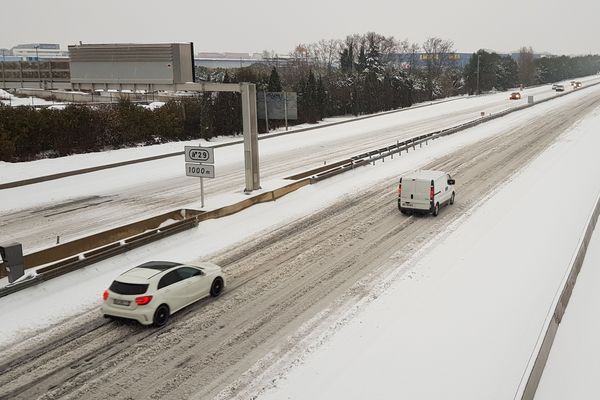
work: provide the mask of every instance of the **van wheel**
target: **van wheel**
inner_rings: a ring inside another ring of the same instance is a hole
[[[436,203],[436,204],[433,211],[433,216],[438,216],[439,212],[439,203]]]
[[[455,194],[453,191],[450,201],[450,203],[448,204],[453,205],[454,203],[455,198]]]

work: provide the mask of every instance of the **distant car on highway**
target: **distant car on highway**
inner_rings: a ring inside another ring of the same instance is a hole
[[[563,85],[561,84],[556,84],[554,88],[555,91],[560,92],[564,91],[565,90]]]
[[[192,265],[161,261],[152,261],[140,265],[125,272],[115,279],[108,289],[103,292],[103,303],[101,310],[105,317],[115,317],[135,320],[144,325],[162,326],[166,324],[170,316],[185,307],[207,296],[217,297],[221,294],[225,286],[225,279],[220,267],[210,262],[203,262],[197,265]]]
[[[577,81],[573,83],[573,88],[575,88],[576,89],[581,87],[582,86],[581,82]]]
[[[521,99],[521,94],[518,92],[514,92],[510,95],[509,99],[513,100],[517,100]]]
[[[455,181],[448,173],[442,171],[426,170],[422,170],[403,175],[400,179],[398,187],[398,207],[401,213],[405,214],[412,213],[430,213],[434,216],[438,216],[440,207],[449,204],[454,204],[455,196],[455,191],[454,187]]]

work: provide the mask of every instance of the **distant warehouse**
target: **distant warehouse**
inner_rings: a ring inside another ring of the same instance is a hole
[[[105,86],[114,87],[121,84],[131,85],[132,84],[151,89],[151,85],[170,85],[190,82],[194,82],[193,53],[193,43],[170,43],[166,44],[83,44],[69,46],[71,84],[82,89],[101,89]]]

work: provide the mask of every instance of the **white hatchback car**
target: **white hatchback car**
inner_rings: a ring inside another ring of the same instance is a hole
[[[225,287],[225,279],[220,267],[210,262],[204,262],[198,265],[191,265],[159,261],[151,261],[138,266],[127,271],[120,275],[103,294],[104,302],[101,309],[105,317],[116,317],[136,320],[144,325],[162,326],[166,324],[170,316],[181,309],[209,295],[215,297],[219,296]]]

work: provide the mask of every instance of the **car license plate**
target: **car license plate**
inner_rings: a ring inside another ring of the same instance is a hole
[[[119,305],[125,306],[129,306],[130,305],[130,301],[117,299],[114,299],[114,304]]]
[[[408,206],[412,206],[412,203],[410,202],[405,202],[405,205]]]

